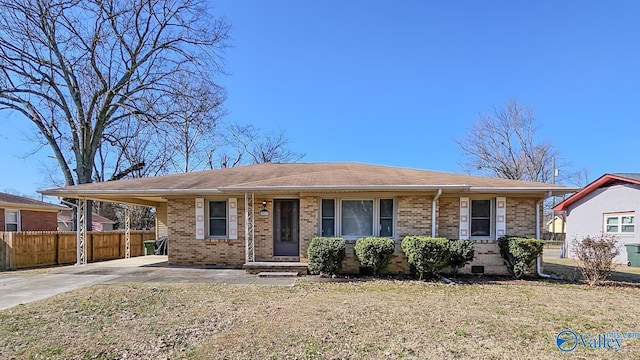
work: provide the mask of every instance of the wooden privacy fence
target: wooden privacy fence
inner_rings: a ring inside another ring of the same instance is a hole
[[[77,263],[77,237],[76,232],[70,232],[0,232],[0,270],[9,270],[22,268]],[[105,232],[87,232],[86,246],[88,262],[94,262],[124,258],[126,241],[124,231],[109,231]],[[130,231],[130,257],[139,256],[144,254],[143,240],[155,240],[155,231]]]

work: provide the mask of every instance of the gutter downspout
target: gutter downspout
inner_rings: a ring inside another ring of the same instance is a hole
[[[541,222],[540,215],[540,207],[546,198],[536,202],[536,238],[540,240],[540,227],[541,225],[540,220]],[[542,255],[537,256],[537,275],[543,278],[552,278],[551,274],[546,274],[542,272]],[[552,192],[550,191],[547,197],[552,196]]]
[[[431,216],[432,222],[432,237],[435,238],[436,236],[436,222],[437,224],[436,217],[436,203],[442,193],[442,188],[438,188],[437,192],[432,201],[432,212]]]

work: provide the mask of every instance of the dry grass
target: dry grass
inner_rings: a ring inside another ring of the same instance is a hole
[[[582,276],[578,267],[579,263],[576,259],[568,258],[560,258],[560,247],[545,247],[543,256],[544,262],[544,270],[549,273],[563,276],[566,279],[572,281],[580,280]],[[630,267],[624,264],[618,264],[614,269],[614,271],[611,276],[611,280],[618,282],[627,282],[640,283],[640,267]]]
[[[560,330],[571,329],[577,332],[604,333],[611,331],[640,331],[640,314],[635,307],[640,299],[640,289],[632,286],[588,288],[584,286],[535,281],[503,281],[458,285],[386,280],[352,283],[317,283],[302,280],[293,288],[211,285],[108,284],[90,287],[0,312],[0,358],[103,359],[181,359],[319,359],[332,358],[369,359],[373,358],[466,359],[558,358],[562,355],[555,345],[555,336]],[[619,353],[606,350],[577,349],[570,357],[640,359],[640,339],[626,341]]]

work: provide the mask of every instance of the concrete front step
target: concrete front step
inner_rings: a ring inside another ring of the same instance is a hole
[[[299,275],[306,275],[308,271],[308,264],[299,262],[251,262],[243,265],[243,267],[247,273],[253,274],[257,274],[265,272],[274,272],[279,273],[290,272],[295,273]]]
[[[283,272],[277,272],[265,271],[267,272],[262,272],[258,273],[258,277],[269,278],[275,278],[292,277],[296,277],[298,276],[298,272],[289,272],[291,271]]]

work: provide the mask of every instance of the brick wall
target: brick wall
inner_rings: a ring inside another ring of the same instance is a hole
[[[395,249],[392,260],[384,272],[386,274],[409,274],[409,266],[405,255],[401,248],[401,239],[398,239],[395,244]],[[360,269],[360,265],[354,252],[355,241],[349,241],[346,246],[346,255],[342,265],[343,267],[342,272],[345,274],[358,274]]]
[[[28,210],[19,210],[20,224],[20,231],[57,231],[57,212],[48,212]],[[4,209],[0,209],[0,231],[5,231],[5,213]]]
[[[160,238],[160,237],[168,235],[167,222],[167,203],[160,203],[156,208],[155,224],[156,228],[156,238]]]
[[[535,237],[536,235],[536,220],[535,209],[536,199],[520,198],[507,198],[506,221],[506,235],[516,236]],[[540,219],[542,219],[542,213]]]
[[[397,198],[397,225],[398,239],[401,239],[409,235],[423,235],[430,236],[432,224],[431,218],[432,206],[432,198],[424,196],[402,196]]]
[[[20,217],[21,231],[57,231],[57,212],[46,212],[26,210],[20,210]]]
[[[223,267],[241,267],[244,262],[244,198],[238,198],[238,240],[195,240],[195,198],[171,200],[168,205],[167,220],[169,227],[169,260],[171,264],[191,265],[213,265]],[[394,258],[386,272],[395,274],[408,272],[407,259],[399,246],[402,238],[407,235],[431,235],[431,196],[401,196],[397,198],[397,230],[398,234]],[[256,198],[254,222],[255,226],[255,238],[256,260],[272,260],[273,248],[273,200],[269,198]],[[526,236],[535,236],[535,199],[507,198],[507,233]],[[310,240],[318,234],[319,204],[319,196],[300,197],[300,261],[307,262],[307,251]],[[459,214],[459,197],[442,197],[438,200],[437,215],[437,236],[454,239],[458,238]],[[478,241],[476,245],[476,255],[473,265],[484,265],[486,274],[503,274],[505,270],[495,241]],[[347,257],[343,265],[345,273],[358,273],[359,265],[353,251],[354,243],[348,243],[347,248]],[[260,216],[263,200],[267,201],[269,216]],[[461,269],[462,272],[470,272],[471,266]]]
[[[300,261],[308,263],[307,254],[308,247],[311,240],[318,235],[319,222],[319,204],[320,198],[308,196],[300,198]]]
[[[459,212],[460,202],[459,197],[441,197],[438,201],[437,224],[437,236],[451,239],[455,239],[459,238]]]
[[[256,261],[262,261],[271,260],[273,255],[273,199],[267,198],[256,198],[255,200],[254,213],[255,211],[254,225],[255,257]],[[262,204],[263,200],[267,202],[267,208],[269,212],[268,216],[259,215],[263,207]],[[244,199],[239,199],[238,203],[242,202],[242,211],[238,210],[238,216],[241,217],[244,224]],[[241,229],[239,224],[240,235],[244,240],[244,225]]]
[[[169,263],[181,265],[207,265],[211,266],[240,268],[244,263],[245,257],[244,234],[244,215],[244,199],[238,201],[238,240],[211,239],[195,240],[195,198],[186,198],[184,199],[171,199],[168,203],[167,217],[169,246]]]
[[[484,266],[484,274],[497,275],[508,275],[506,267],[500,253],[498,243],[496,240],[479,240],[474,242],[474,259],[471,264],[468,265],[459,270],[460,273],[467,274],[471,274],[471,266]]]

